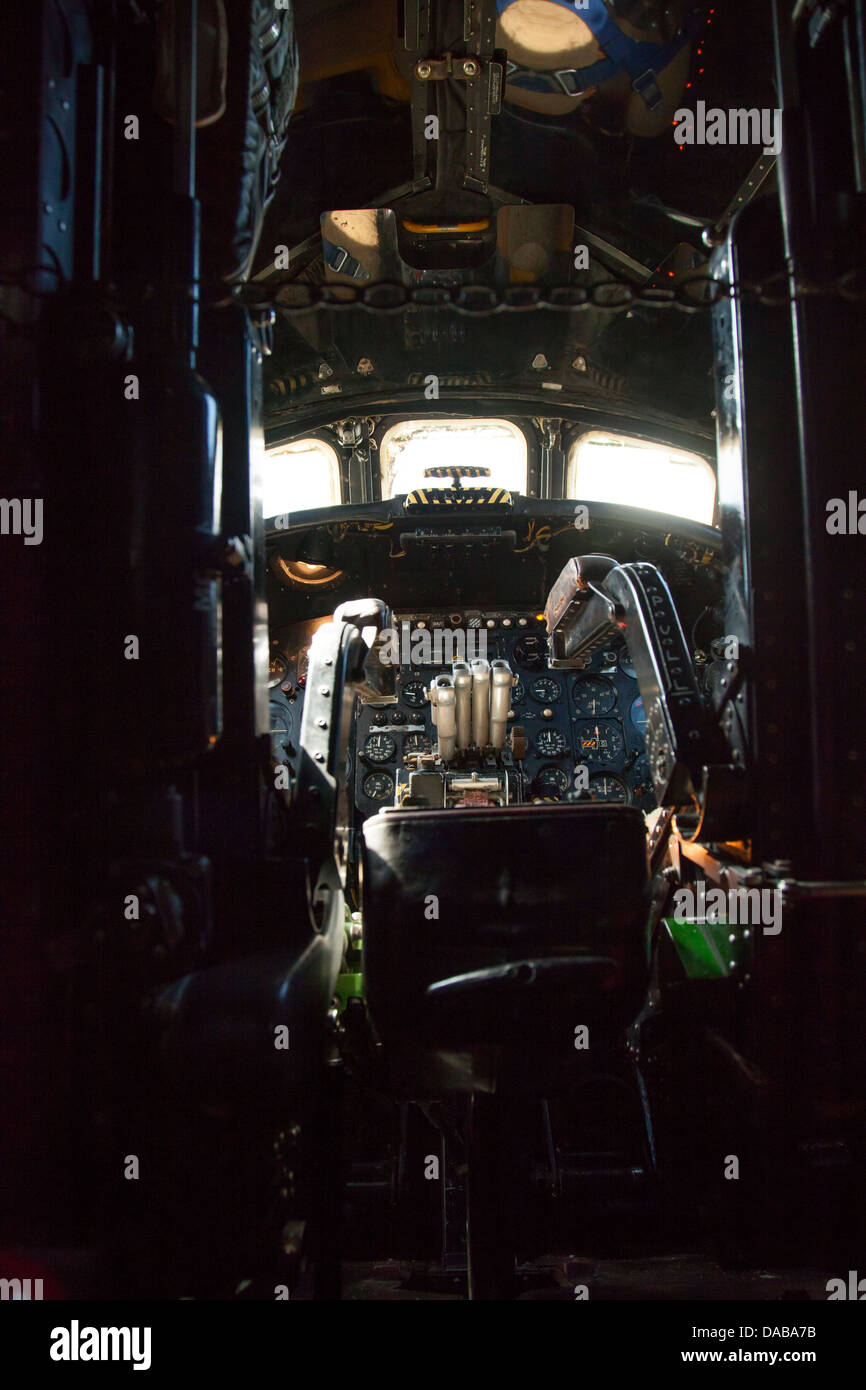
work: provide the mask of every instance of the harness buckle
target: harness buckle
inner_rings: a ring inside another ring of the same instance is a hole
[[[656,74],[652,69],[649,69],[632,80],[632,88],[640,95],[647,106],[651,110],[656,110],[662,103],[662,93],[658,85]]]

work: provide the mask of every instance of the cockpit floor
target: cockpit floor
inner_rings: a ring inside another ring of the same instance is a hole
[[[589,1301],[826,1301],[826,1283],[833,1273],[799,1269],[728,1270],[701,1255],[680,1254],[652,1259],[593,1260],[549,1255],[518,1268],[518,1280],[525,1287],[517,1296],[519,1300],[574,1300],[576,1286],[586,1285]],[[387,1261],[343,1264],[343,1299],[349,1301],[441,1300],[458,1301],[467,1297],[465,1269]]]

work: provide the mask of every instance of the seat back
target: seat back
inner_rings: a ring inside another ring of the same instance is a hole
[[[428,1046],[517,1045],[570,1035],[579,1023],[610,1031],[626,1026],[639,1010],[647,984],[646,924],[650,894],[645,825],[641,812],[632,807],[578,804],[384,812],[366,821],[363,832],[364,990],[374,1021],[385,1039],[410,1039]]]

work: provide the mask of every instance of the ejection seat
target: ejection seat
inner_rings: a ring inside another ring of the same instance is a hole
[[[580,1028],[596,1063],[624,1040],[624,1030],[640,1011],[647,985],[648,860],[643,815],[632,807],[572,804],[384,811],[366,821],[363,834],[364,991],[373,1022],[381,1037],[392,1094],[406,1100],[428,1100],[454,1091],[469,1093],[465,1134],[467,1270],[470,1299],[495,1301],[516,1296],[516,1263],[522,1243],[533,1113],[590,1059],[575,1041]]]

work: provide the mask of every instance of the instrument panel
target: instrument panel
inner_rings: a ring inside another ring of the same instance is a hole
[[[513,768],[514,799],[525,802],[589,800],[632,804],[647,812],[656,806],[645,748],[643,706],[627,651],[621,642],[597,653],[586,670],[547,670],[546,628],[539,614],[510,612],[395,615],[395,627],[409,629],[402,651],[411,658],[401,665],[397,678],[397,705],[377,709],[361,706],[356,710],[354,791],[357,810],[364,817],[393,802],[397,774],[408,754],[433,750],[437,738],[425,692],[434,676],[450,670],[450,661],[411,661],[413,642],[419,631],[435,638],[437,630],[450,631],[459,656],[507,659],[517,679],[512,691],[509,727],[522,726],[526,737],[526,757]]]
[[[508,725],[524,728],[527,755],[509,771],[512,800],[526,802],[591,800],[635,805],[648,812],[656,805],[645,747],[645,714],[628,652],[620,641],[596,653],[584,670],[547,669],[546,627],[539,614],[519,611],[467,612],[456,614],[396,614],[393,622],[398,631],[408,629],[396,682],[397,704],[383,707],[356,705],[350,756],[354,803],[361,819],[393,804],[398,770],[405,766],[406,755],[433,751],[437,738],[426,693],[433,676],[450,670],[454,656],[507,659],[516,678],[512,691]],[[308,649],[317,628],[330,619],[326,617],[293,625],[272,638],[270,657],[270,707],[272,758],[297,770]],[[436,660],[436,633],[450,633],[457,650],[446,648],[448,658]],[[412,642],[420,633],[429,636],[432,659],[424,662]]]

